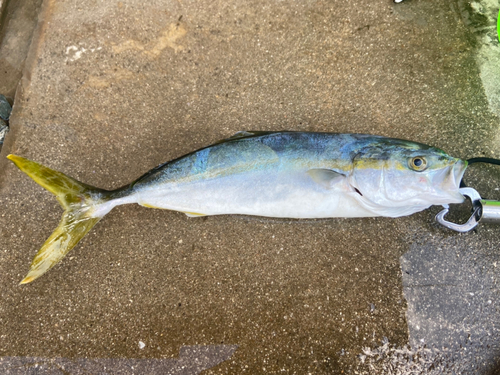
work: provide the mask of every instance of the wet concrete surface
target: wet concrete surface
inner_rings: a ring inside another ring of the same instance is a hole
[[[101,358],[91,359],[83,358],[75,359],[57,358],[15,357],[1,357],[0,362],[0,369],[4,375],[27,374],[109,374],[128,374],[132,373],[141,374],[161,374],[190,375],[197,374],[230,358],[238,346],[220,345],[198,346],[181,347],[178,359],[147,359]]]
[[[485,226],[476,233],[460,235],[446,231],[432,221],[439,207],[401,219],[278,220],[237,216],[190,218],[178,213],[125,205],[115,209],[55,268],[31,285],[19,286],[36,251],[58,223],[61,212],[55,199],[5,160],[7,153],[16,153],[62,171],[86,183],[108,189],[124,185],[160,163],[244,130],[289,130],[373,133],[437,145],[456,157],[497,156],[498,118],[492,114],[477,62],[477,38],[463,19],[462,2],[409,1],[396,5],[388,1],[197,2],[159,1],[145,4],[138,1],[88,2],[45,0],[10,122],[11,127],[0,156],[1,252],[0,357],[14,358],[11,366],[31,362],[19,358],[64,358],[74,363],[102,359],[159,360],[172,361],[186,345],[238,347],[225,361],[203,372],[207,374],[272,373],[323,374],[409,371],[410,362],[391,354],[408,344],[417,354],[422,345],[457,354],[445,357],[444,363],[471,373],[494,371],[496,365],[498,273],[497,266],[498,228]],[[500,199],[497,169],[476,167],[466,176],[487,198]],[[462,337],[484,355],[484,365],[473,367],[459,350]],[[375,351],[385,347],[387,360],[360,359],[364,347]],[[440,367],[431,362],[440,355],[429,357],[428,374]],[[480,333],[467,337],[467,330]]]
[[[500,317],[498,313],[498,269],[500,265],[499,246],[496,230],[482,227],[479,232],[464,236],[425,235],[413,244],[410,250],[402,258],[403,289],[408,305],[408,320],[411,346],[432,346],[439,349],[448,348],[448,366],[454,369],[456,373],[467,373],[490,374],[500,369]]]
[[[9,1],[3,0],[0,5],[0,93],[4,95],[12,102],[14,98],[19,82],[23,76],[24,64],[30,47],[42,0],[25,0]],[[29,77],[29,72],[24,72]]]

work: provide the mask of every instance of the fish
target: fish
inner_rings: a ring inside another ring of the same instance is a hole
[[[55,195],[64,210],[60,223],[35,256],[28,273],[20,284],[32,282],[54,266],[108,213],[116,206],[135,203],[146,207],[180,211],[191,217],[234,214],[281,218],[310,219],[314,218],[399,217],[419,212],[433,205],[445,205],[464,202],[464,197],[458,190],[468,162],[450,156],[440,149],[416,142],[367,134],[349,134],[283,131],[277,132],[243,131],[213,144],[162,164],[146,173],[131,183],[115,190],[100,189],[80,182],[64,174],[22,157],[11,154],[6,156],[20,169],[40,185]]]

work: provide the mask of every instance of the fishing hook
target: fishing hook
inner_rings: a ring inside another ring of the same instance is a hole
[[[462,224],[453,223],[445,220],[445,216],[449,211],[449,207],[447,206],[440,212],[436,216],[436,221],[447,228],[459,232],[468,232],[475,228],[480,222],[500,224],[500,201],[488,200],[482,199],[479,193],[475,189],[468,187],[458,189],[460,193],[471,200],[472,206],[472,214],[466,223]]]

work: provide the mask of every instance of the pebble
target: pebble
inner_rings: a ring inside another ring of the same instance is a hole
[[[4,95],[0,94],[0,119],[5,120],[5,121],[9,120],[12,109],[12,108],[10,104]]]
[[[6,123],[1,118],[0,120],[0,145],[2,145],[4,141],[5,135],[6,135],[8,131],[8,127]]]

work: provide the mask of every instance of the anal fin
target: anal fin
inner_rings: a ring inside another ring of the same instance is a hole
[[[200,213],[192,212],[182,212],[187,215],[185,216],[192,217],[201,217],[206,216],[208,215]]]
[[[207,216],[206,214],[194,212],[191,212],[179,211],[185,214],[189,217],[198,217]],[[159,209],[167,209],[169,208],[159,207],[146,203],[142,202],[139,202],[140,205],[148,208]],[[172,209],[176,211],[178,210]]]
[[[155,206],[145,203],[138,202],[139,205],[149,208],[159,209],[163,209],[163,208]]]

